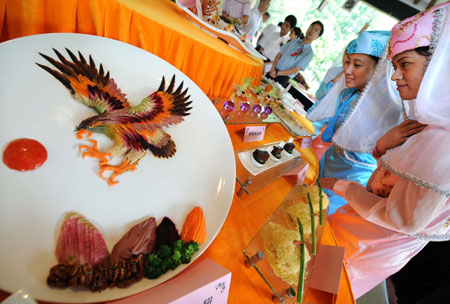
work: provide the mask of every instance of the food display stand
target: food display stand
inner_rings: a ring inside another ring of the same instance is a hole
[[[304,116],[303,108],[296,109],[300,107],[289,93],[276,88],[276,95],[262,90],[270,85],[273,91],[277,84],[264,78],[265,83],[261,83],[260,87],[249,86],[249,80],[243,82],[242,86],[235,86],[231,99],[211,98],[213,103],[226,125],[240,126],[242,128],[257,125],[266,127],[264,132],[270,132],[275,125],[281,126],[291,137],[287,139],[276,138],[272,141],[262,143],[258,140],[251,148],[235,149],[236,167],[236,179],[240,187],[236,195],[240,196],[244,193],[249,194],[258,190],[273,181],[288,173],[300,170],[310,163],[309,159],[302,158],[299,151],[303,138],[311,136],[314,132],[314,127]],[[277,145],[284,145],[286,141],[292,142],[295,146],[293,155],[282,152],[282,156],[279,160],[271,157],[265,165],[256,164],[252,154],[257,149],[268,150]]]
[[[278,162],[269,159],[269,163],[264,166],[267,168],[262,168],[255,166],[251,159],[252,155],[255,150],[255,147],[249,150],[239,151],[235,151],[236,159],[236,179],[241,188],[238,190],[237,195],[241,196],[244,192],[249,194],[258,190],[267,184],[297,168],[305,165],[306,163],[300,158],[300,154],[296,149],[292,156],[284,157]],[[269,149],[280,142],[263,145],[256,148],[256,149]]]
[[[283,303],[297,303],[297,293],[301,293],[299,301],[303,301],[303,294],[307,291],[317,254],[317,246],[320,242],[324,229],[324,220],[327,215],[327,208],[320,203],[322,211],[316,210],[306,202],[299,200],[303,192],[317,190],[311,187],[296,185],[283,200],[261,229],[254,237],[244,250],[243,254],[247,258],[246,262],[254,268],[274,293],[273,299]],[[296,216],[300,216],[299,220],[303,223],[301,235],[304,245],[304,255],[297,256],[295,251],[300,250],[301,241],[294,245],[290,238],[298,240],[299,229],[296,222]],[[299,288],[299,276],[294,274],[299,271],[299,267],[286,266],[300,264],[300,258],[304,264],[301,276],[301,283]],[[310,208],[312,208],[312,212],[304,212]],[[321,192],[323,200],[328,201]],[[311,213],[315,221],[311,222]],[[316,207],[320,204],[315,202]]]

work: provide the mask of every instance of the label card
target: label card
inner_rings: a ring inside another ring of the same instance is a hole
[[[297,177],[297,183],[303,184],[305,179],[306,179],[307,175],[308,167],[309,169],[309,164],[306,164],[302,169],[302,170],[298,172]]]
[[[258,141],[264,139],[265,132],[266,126],[251,126],[245,128],[244,138],[243,142],[245,143],[249,142]]]
[[[301,146],[300,148],[302,149],[306,149],[311,147],[312,141],[312,137],[303,137],[302,140]]]
[[[318,250],[314,267],[309,286],[313,288],[327,292],[333,294],[338,294],[343,266],[345,248],[343,247],[325,245],[321,244]]]

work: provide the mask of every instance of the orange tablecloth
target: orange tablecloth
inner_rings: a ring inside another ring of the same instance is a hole
[[[144,49],[164,59],[182,71],[188,76],[209,96],[229,98],[234,84],[242,82],[243,77],[250,77],[254,79],[255,83],[259,83],[263,72],[263,61],[250,55],[246,55],[228,46],[222,41],[209,35],[191,23],[180,8],[174,3],[168,0],[10,0],[0,0],[0,41],[5,41],[11,39],[29,35],[56,32],[65,32],[90,34],[107,37],[129,43]]]

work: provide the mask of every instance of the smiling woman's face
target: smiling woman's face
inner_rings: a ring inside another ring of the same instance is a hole
[[[392,58],[392,62],[395,71],[391,79],[396,82],[398,91],[402,99],[407,100],[412,100],[417,98],[418,91],[425,72],[425,64],[428,58],[418,53],[414,50],[409,50],[396,55]]]
[[[375,60],[368,55],[357,53],[352,54],[344,56],[344,72],[346,80],[346,86],[349,88],[356,88],[362,90],[370,78],[376,63]]]

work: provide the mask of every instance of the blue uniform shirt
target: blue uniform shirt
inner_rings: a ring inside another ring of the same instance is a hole
[[[311,44],[301,45],[302,39],[295,39],[288,42],[288,43],[281,47],[281,52],[282,54],[278,61],[276,66],[277,70],[286,70],[295,67],[299,67],[302,71],[306,69],[313,57],[314,56]],[[295,77],[296,73],[289,75],[290,78]]]

